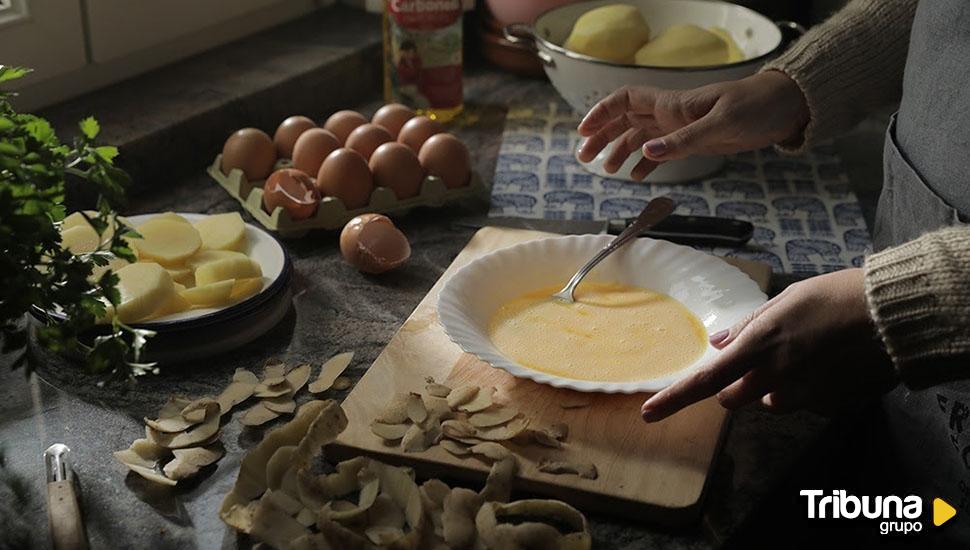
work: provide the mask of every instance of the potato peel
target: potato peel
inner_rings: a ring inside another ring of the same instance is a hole
[[[477,428],[485,428],[497,426],[504,424],[510,421],[518,415],[518,411],[510,407],[499,407],[494,409],[482,411],[469,416],[468,421],[471,425]]]
[[[334,382],[352,362],[354,356],[354,352],[345,352],[334,356],[328,360],[322,365],[320,373],[317,379],[309,385],[308,390],[314,394],[323,392],[331,388]]]
[[[421,395],[417,393],[410,393],[407,399],[406,410],[408,418],[414,423],[419,424],[425,421],[428,416],[428,412],[425,406]]]
[[[254,373],[244,369],[236,369],[231,382],[220,394],[216,399],[220,406],[220,414],[225,415],[234,407],[252,396],[258,383],[258,379]]]
[[[219,433],[220,423],[220,407],[217,402],[209,400],[205,406],[206,413],[204,421],[191,427],[189,430],[176,433],[166,433],[160,432],[150,427],[146,428],[147,433],[152,441],[163,447],[174,449],[197,446]]]
[[[455,410],[469,402],[479,393],[479,386],[466,385],[453,389],[446,398],[449,407]]]
[[[477,534],[475,523],[475,516],[484,502],[481,496],[477,493],[468,489],[459,487],[451,490],[444,500],[441,520],[443,525],[443,537],[448,546],[455,549],[469,548],[475,541]]]
[[[291,394],[285,394],[277,397],[264,399],[260,402],[269,410],[281,414],[288,414],[293,413],[296,409],[296,403]]]
[[[178,481],[190,477],[195,474],[201,469],[215,463],[225,455],[225,449],[221,443],[217,442],[209,446],[173,450],[174,459],[164,466],[163,471],[167,478]]]
[[[492,405],[493,401],[492,399],[495,392],[495,387],[485,387],[479,389],[479,390],[472,399],[458,406],[458,410],[469,413],[473,413],[485,410]]]
[[[572,460],[574,461],[553,460],[548,458],[544,458],[539,461],[537,468],[541,472],[553,474],[575,474],[582,478],[589,479],[597,479],[598,473],[596,466],[591,462]]]
[[[281,414],[268,408],[264,402],[260,401],[245,411],[243,415],[240,419],[241,424],[252,427],[259,426],[279,417]]]
[[[483,499],[487,502],[508,502],[511,492],[511,488],[512,482],[518,470],[518,463],[514,455],[510,455],[493,463],[486,480],[485,486],[480,493]]]
[[[400,440],[409,431],[409,425],[405,424],[387,424],[375,421],[370,424],[370,426],[372,433],[385,440],[390,441]]]

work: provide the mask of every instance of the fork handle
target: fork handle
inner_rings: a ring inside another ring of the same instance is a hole
[[[668,197],[659,197],[650,201],[637,217],[635,221],[612,240],[575,273],[565,287],[573,290],[587,274],[615,250],[670,215],[676,207],[676,203]]]

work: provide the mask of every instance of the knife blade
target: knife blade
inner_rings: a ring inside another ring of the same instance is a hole
[[[68,461],[70,448],[60,443],[54,443],[44,453],[47,481],[47,498],[49,527],[53,550],[88,550],[88,544],[75,488],[73,471]]]
[[[750,222],[719,217],[671,215],[657,225],[644,232],[641,236],[667,240],[682,244],[737,247],[745,244],[753,237],[754,227]],[[502,227],[533,230],[564,234],[619,234],[634,220],[630,219],[617,219],[605,221],[585,220],[559,220],[480,216],[456,222],[452,225],[466,228],[479,229],[483,227]]]

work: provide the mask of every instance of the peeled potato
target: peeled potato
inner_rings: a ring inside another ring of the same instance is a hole
[[[230,299],[234,302],[239,301],[255,294],[262,290],[263,286],[263,281],[262,277],[254,277],[250,278],[246,278],[236,279],[233,286]]]
[[[179,293],[181,297],[194,306],[203,307],[213,307],[223,305],[227,303],[231,300],[231,295],[234,284],[234,280],[224,280],[187,289]]]
[[[62,223],[61,230],[63,232],[71,228],[81,226],[92,227],[88,221],[84,214],[90,217],[95,217],[99,213],[89,210],[83,212],[78,211],[66,216]],[[114,233],[114,226],[109,225],[101,236],[101,240],[106,242],[112,240]],[[117,219],[126,223],[128,222],[124,217],[118,216]]]
[[[204,248],[215,250],[241,250],[245,243],[245,225],[239,213],[233,212],[224,214],[212,215],[196,223],[195,227],[201,236]]]
[[[176,267],[166,267],[166,269],[172,277],[173,281],[187,287],[195,286],[194,269],[186,266],[178,266]]]
[[[62,247],[74,254],[84,254],[93,252],[98,249],[101,239],[96,230],[89,225],[76,225],[65,230],[61,234]]]
[[[117,272],[117,271],[130,264],[127,260],[120,258],[112,257],[105,266],[95,266],[93,267],[91,276],[89,276],[88,281],[92,283],[99,281],[104,274],[109,271]]]
[[[131,240],[132,245],[137,249],[139,260],[155,261],[164,265],[177,265],[195,254],[202,247],[202,242],[199,232],[191,225],[169,219],[161,219],[155,218],[139,226],[138,230],[142,238]]]
[[[630,63],[637,51],[650,39],[650,29],[637,7],[623,4],[615,4],[596,8],[586,12],[577,19],[571,32],[563,46],[568,49],[588,56],[618,63]]]
[[[728,62],[732,63],[744,60],[745,59],[745,55],[733,38],[729,31],[727,29],[720,27],[712,27],[708,30],[721,38],[728,45]]]
[[[706,29],[690,24],[679,24],[670,26],[654,39],[638,50],[635,55],[635,62],[640,65],[671,67],[705,66],[729,63],[730,50],[728,45],[722,37]]]
[[[165,219],[179,222],[192,225],[187,219],[180,215],[170,211],[162,213],[151,219]]]
[[[122,322],[129,323],[143,320],[159,309],[170,300],[175,293],[175,288],[171,277],[167,271],[158,264],[154,263],[136,263],[127,265],[116,272],[119,279],[118,289],[121,295],[121,300],[116,310],[116,314]]]
[[[158,318],[188,310],[193,306],[178,293],[185,290],[183,286],[181,289],[176,288],[179,292],[175,292],[170,299],[151,315],[152,318]]]
[[[201,249],[197,253],[187,260],[185,265],[191,269],[196,270],[203,265],[211,262],[228,258],[241,258],[245,259],[249,257],[240,252],[224,250],[214,250]]]
[[[248,258],[226,258],[206,263],[199,267],[195,272],[195,277],[196,285],[201,286],[225,280],[261,277],[262,275],[259,264],[247,257]]]

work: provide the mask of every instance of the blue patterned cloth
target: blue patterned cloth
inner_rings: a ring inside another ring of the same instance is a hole
[[[574,132],[580,118],[563,102],[551,101],[510,108],[493,180],[490,215],[548,219],[599,220],[635,217],[651,197],[666,195],[678,201],[678,213],[736,218],[753,222],[756,234],[746,248],[700,248],[718,255],[756,260],[770,264],[774,271],[807,276],[860,265],[871,243],[860,207],[833,146],[822,145],[801,157],[781,156],[771,148],[729,156],[724,170],[706,179],[676,184],[643,184],[601,177],[586,172],[573,156],[580,137]]]

